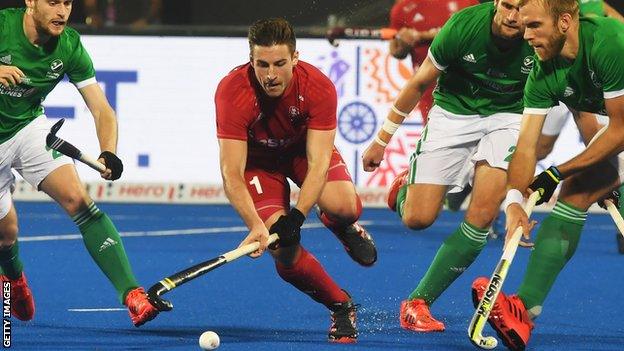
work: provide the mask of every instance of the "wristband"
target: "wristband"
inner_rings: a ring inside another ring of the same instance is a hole
[[[523,195],[519,190],[515,189],[511,189],[507,192],[506,197],[504,202],[504,206],[503,210],[506,212],[508,206],[514,203],[522,204],[524,200],[524,196]]]
[[[396,131],[399,128],[400,124],[393,122],[386,118],[382,126],[382,130],[391,135],[393,135]]]
[[[374,141],[383,147],[386,147],[388,143],[383,141],[383,140],[380,139],[378,135],[376,137],[375,135]]]
[[[391,110],[398,115],[403,117],[404,118],[408,118],[409,114],[410,113],[406,113],[402,111],[400,111],[394,104],[391,106]]]

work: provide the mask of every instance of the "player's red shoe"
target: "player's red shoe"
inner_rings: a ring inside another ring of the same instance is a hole
[[[355,304],[350,300],[346,302],[334,304],[331,309],[331,323],[328,335],[328,339],[330,342],[341,343],[356,343],[357,341],[358,333],[356,323],[356,319],[357,307],[360,306]]]
[[[398,193],[402,186],[407,185],[407,180],[409,169],[406,169],[398,174],[395,178],[391,185],[389,189],[387,202],[388,206],[391,210],[396,212],[397,201],[397,197]]]
[[[521,351],[525,350],[527,344],[534,326],[523,303],[517,295],[506,296],[501,290],[498,296],[493,307],[488,320],[490,324],[508,349],[514,351]],[[476,308],[486,289],[490,279],[484,277],[480,277],[475,280],[472,285],[472,291],[473,303]]]
[[[25,274],[22,272],[21,277],[13,281],[4,275],[0,275],[0,280],[3,282],[10,282],[11,286],[10,290],[11,298],[11,314],[20,320],[28,321],[34,318],[35,306],[32,292],[28,285]]]
[[[138,327],[153,319],[158,315],[159,311],[150,303],[144,290],[141,286],[130,291],[127,295],[125,301],[125,305],[127,306],[130,317],[134,325]]]
[[[404,329],[419,332],[440,332],[445,330],[445,325],[441,322],[432,317],[428,306],[424,300],[420,299],[415,299],[413,300],[406,300],[402,301],[400,311],[400,326]]]

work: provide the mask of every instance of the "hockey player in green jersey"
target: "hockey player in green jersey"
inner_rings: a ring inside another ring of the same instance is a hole
[[[72,0],[25,0],[26,8],[0,10],[0,265],[2,272],[0,279],[11,282],[11,312],[19,320],[31,320],[35,311],[33,295],[27,283],[18,249],[18,221],[10,189],[14,181],[12,169],[18,172],[28,183],[47,194],[63,207],[79,228],[88,252],[116,289],[119,300],[126,305],[133,323],[138,327],[153,318],[159,313],[149,302],[143,289],[138,284],[133,274],[119,234],[109,217],[97,208],[80,181],[71,159],[46,148],[45,138],[50,128],[41,103],[66,74],[82,96],[94,119],[101,152],[99,159],[107,168],[101,175],[106,180],[119,179],[123,169],[122,161],[115,155],[117,143],[117,126],[115,114],[98,84],[90,57],[82,45],[78,33],[66,25],[72,8]]]
[[[384,155],[385,146],[408,113],[413,109],[428,86],[437,83],[434,93],[434,106],[429,112],[427,125],[410,160],[409,174],[400,174],[391,187],[388,205],[402,217],[403,223],[412,229],[421,230],[430,226],[438,216],[445,194],[450,189],[463,187],[472,177],[473,195],[464,220],[444,242],[418,285],[401,305],[400,322],[403,328],[419,332],[444,331],[445,325],[430,314],[430,306],[474,261],[485,245],[490,224],[497,215],[505,192],[506,170],[516,145],[521,120],[523,87],[533,65],[534,55],[528,44],[522,40],[523,28],[518,15],[518,0],[499,0],[466,8],[455,14],[443,27],[432,43],[427,58],[400,93],[376,138],[369,146],[363,156],[364,171],[373,171],[378,167]]]
[[[592,17],[580,17],[577,0],[520,0],[520,16],[526,27],[525,38],[534,49],[538,58],[525,87],[523,120],[516,151],[508,172],[508,192],[504,207],[507,215],[507,237],[521,225],[528,236],[530,227],[527,216],[520,204],[524,196],[533,191],[541,191],[541,202],[548,201],[559,183],[563,182],[558,200],[551,214],[541,223],[523,281],[516,296],[500,293],[490,316],[490,323],[510,350],[524,350],[534,326],[533,319],[540,315],[543,304],[559,273],[574,254],[578,244],[589,206],[602,199],[621,183],[624,176],[624,65],[620,55],[624,50],[624,25],[615,19]],[[601,114],[609,116],[609,124],[598,132],[584,151],[565,163],[551,167],[534,178],[536,144],[546,115],[560,100],[571,109],[580,112]],[[481,298],[488,283],[488,278],[479,278],[473,282],[473,293]]]

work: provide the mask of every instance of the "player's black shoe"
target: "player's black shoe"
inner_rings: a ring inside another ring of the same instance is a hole
[[[356,318],[357,308],[359,305],[354,304],[351,299],[349,301],[335,304],[330,308],[331,312],[331,323],[328,335],[328,339],[330,342],[341,343],[354,343],[357,341],[358,333],[356,323]]]
[[[317,205],[315,209],[318,216],[322,223],[340,240],[349,256],[356,262],[363,266],[371,266],[377,261],[377,251],[372,236],[367,231],[367,230],[356,222],[344,228],[340,228],[329,222],[328,218],[323,213]]]
[[[464,188],[459,192],[451,193],[447,193],[445,201],[447,208],[454,212],[461,210],[461,206],[472,190],[472,187],[467,183]]]
[[[371,266],[377,261],[377,251],[372,236],[367,231],[367,230],[356,222],[346,228],[341,232],[333,231],[336,236],[341,242],[351,258],[362,266]]]

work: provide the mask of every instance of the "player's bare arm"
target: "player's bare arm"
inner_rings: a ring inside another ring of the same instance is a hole
[[[407,57],[413,47],[421,41],[421,32],[411,28],[403,27],[405,28],[401,28],[390,43],[390,52],[392,56],[398,59],[403,59]]]
[[[537,115],[525,114],[523,117],[517,146],[509,166],[508,173],[508,182],[507,186],[508,192],[507,199],[504,204],[504,208],[507,220],[506,225],[507,232],[506,241],[510,237],[518,226],[522,226],[524,231],[524,237],[528,240],[530,229],[528,218],[520,203],[522,199],[523,195],[525,195],[532,180],[537,160],[536,155],[538,141],[542,128],[545,119],[545,115]],[[517,201],[511,201],[514,193]]]
[[[317,201],[326,182],[327,174],[333,150],[336,130],[320,130],[308,129],[307,133],[306,150],[308,169],[302,185],[296,208],[303,213],[305,216]]]
[[[241,242],[240,246],[257,241],[260,243],[259,250],[249,255],[254,258],[259,257],[266,250],[269,233],[262,220],[258,215],[255,209],[252,198],[246,186],[244,175],[247,157],[247,142],[238,140],[228,139],[219,139],[220,153],[220,165],[224,188],[227,197],[231,204],[241,217],[250,231],[247,237]]]
[[[378,133],[374,141],[368,146],[363,155],[363,167],[365,171],[370,172],[375,170],[380,164],[383,158],[385,147],[390,141],[394,132],[416,105],[427,88],[437,80],[441,73],[428,56],[423,63],[401,91],[386,119],[382,128]]]
[[[605,13],[607,17],[615,18],[616,19],[624,23],[624,16],[621,14],[606,2],[603,3]]]
[[[101,154],[98,160],[108,167],[101,175],[104,179],[113,180],[118,179],[121,175],[123,168],[121,161],[116,155],[118,135],[117,122],[115,112],[110,105],[104,93],[98,84],[91,84],[78,89],[88,107],[94,119],[96,131],[100,146]]]
[[[17,67],[13,66],[4,65],[0,65],[0,84],[5,87],[8,88],[15,85],[21,83],[23,77],[25,77],[24,73]]]
[[[609,118],[609,124],[605,129],[585,150],[575,157],[557,167],[560,173],[562,178],[564,178],[581,171],[587,169],[600,162],[624,150],[624,96],[620,96],[612,99],[605,99],[605,104]]]

